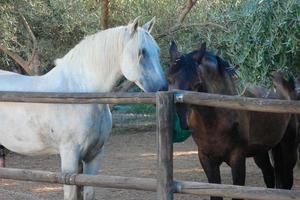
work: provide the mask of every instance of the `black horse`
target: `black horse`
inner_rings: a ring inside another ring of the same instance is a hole
[[[220,170],[219,168],[222,162],[226,162],[231,168],[233,181],[235,185],[245,185],[245,161],[246,157],[254,157],[256,163],[262,169],[267,187],[275,187],[275,174],[278,187],[290,189],[293,181],[292,172],[296,159],[297,138],[297,133],[295,129],[288,129],[289,124],[294,125],[291,119],[292,114],[280,114],[239,111],[229,109],[199,106],[185,105],[181,104],[176,107],[177,114],[179,115],[182,128],[189,128],[193,130],[193,138],[198,147],[198,153],[199,159],[210,183],[221,183]],[[234,80],[235,72],[226,61],[214,54],[206,51],[206,45],[202,44],[200,48],[187,54],[181,54],[177,49],[175,42],[172,42],[170,49],[171,65],[167,72],[167,76],[169,83],[169,89],[176,89],[210,93],[230,95],[237,95]],[[267,98],[284,99],[293,99],[295,91],[294,85],[292,81],[287,81],[279,74],[274,74],[273,81],[278,90]],[[275,173],[267,152],[273,148],[274,153]],[[223,199],[219,197],[212,197],[212,199]],[[289,162],[285,158],[293,160]],[[289,143],[290,148],[286,149]],[[288,131],[292,133],[285,133]]]

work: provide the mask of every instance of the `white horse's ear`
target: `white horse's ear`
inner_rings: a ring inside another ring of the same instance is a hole
[[[154,16],[151,20],[143,25],[143,28],[149,32],[151,33],[151,32],[156,21],[156,17]]]
[[[133,22],[128,24],[129,34],[130,32],[130,37],[133,37],[134,35],[137,31],[139,23],[139,20],[140,16],[139,16],[135,18]]]

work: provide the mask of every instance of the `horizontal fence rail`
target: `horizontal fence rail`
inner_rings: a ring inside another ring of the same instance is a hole
[[[34,170],[17,169],[7,168],[0,168],[0,178],[28,181],[44,182],[53,183],[75,185],[81,185],[99,187],[123,189],[127,189],[151,191],[156,191],[157,188],[156,183],[156,179],[148,178],[123,177],[119,176],[88,175],[80,174],[66,174],[53,172]],[[216,184],[203,183],[183,181],[174,181],[173,189],[175,193],[215,196],[219,196],[235,198],[247,198],[261,200],[291,200],[300,199],[300,191],[293,191],[277,189],[271,189],[255,187],[237,186],[232,185]]]
[[[262,200],[285,200],[300,199],[300,191],[294,191],[275,189],[217,184],[182,181],[173,181],[172,136],[172,125],[174,109],[173,104],[178,103],[217,107],[231,109],[265,112],[284,113],[300,113],[300,102],[296,101],[289,101],[273,99],[265,99],[223,95],[182,91],[176,91],[174,97],[172,92],[146,93],[51,93],[29,92],[10,92],[0,91],[0,102],[47,103],[72,104],[135,104],[140,103],[157,105],[157,127],[158,163],[158,167],[159,171],[157,179],[114,176],[91,175],[77,174],[68,174],[34,170],[18,169],[0,168],[0,178],[19,180],[66,184],[81,186],[85,185],[90,186],[123,189],[129,189],[151,191],[155,191],[159,194],[158,199],[163,200],[173,200],[173,193],[193,194],[197,195],[220,196],[232,198],[244,198]]]
[[[35,103],[48,103],[71,104],[91,104],[95,103],[120,104],[137,104],[141,103],[148,104],[156,104],[156,93],[55,93],[33,92],[14,92],[0,91],[0,102],[12,102]],[[247,97],[224,95],[204,93],[185,91],[175,91],[175,103],[182,103],[205,106],[218,107],[233,109],[254,111],[263,112],[286,113],[300,113],[300,101],[292,101],[273,99],[253,98]]]
[[[181,91],[176,91],[175,96],[175,103],[182,103],[203,106],[218,107],[232,109],[254,111],[262,112],[283,113],[300,113],[300,101],[290,100],[269,99],[259,98],[254,98],[238,96],[224,95],[204,93],[197,92]]]
[[[60,93],[28,92],[12,92],[0,91],[0,102],[15,102],[38,103],[48,103],[71,104],[90,104],[94,103],[105,104],[135,104],[140,103],[151,104],[155,104],[156,99],[155,98],[155,93]]]

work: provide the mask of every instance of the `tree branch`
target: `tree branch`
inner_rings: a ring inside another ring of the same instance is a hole
[[[13,52],[12,52],[6,47],[2,44],[0,44],[0,50],[1,50],[6,54],[11,57],[14,61],[22,67],[26,73],[30,75],[34,75],[30,69],[28,67],[27,61],[26,61],[17,54]]]
[[[32,51],[31,56],[28,60],[27,64],[27,68],[29,68],[32,72],[32,73],[37,75],[40,72],[38,68],[39,68],[40,64],[38,57],[37,49],[38,45],[37,44],[37,40],[35,36],[26,19],[23,14],[20,13],[21,18],[31,38],[33,43],[33,47]]]
[[[167,32],[157,35],[156,38],[160,38],[168,35],[171,33],[180,29],[182,25],[182,23],[186,17],[187,15],[191,10],[197,2],[197,0],[188,0],[185,5],[184,7],[179,14],[176,20],[176,21],[175,25],[170,28]]]
[[[179,14],[179,15],[176,21],[177,21],[177,25],[182,24],[182,23],[184,20],[186,16],[190,11],[196,3],[198,1],[196,0],[188,0],[186,3],[185,7],[182,10]]]
[[[39,69],[40,63],[38,57],[37,46],[38,46],[36,38],[31,29],[27,21],[23,15],[21,13],[20,15],[22,20],[25,27],[29,34],[31,38],[33,43],[33,47],[32,52],[30,57],[27,62],[21,57],[17,54],[11,51],[6,47],[2,44],[0,44],[0,50],[1,50],[6,54],[12,58],[28,75],[36,75],[40,74],[40,70]]]

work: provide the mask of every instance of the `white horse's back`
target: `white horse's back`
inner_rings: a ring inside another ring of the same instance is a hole
[[[61,89],[66,87],[62,86],[62,81],[63,81],[58,73],[54,74],[53,73],[52,71],[58,71],[57,69],[53,69],[53,70],[44,75],[40,76],[29,76],[16,73],[3,70],[0,70],[0,91],[12,91],[33,92],[63,92]]]

